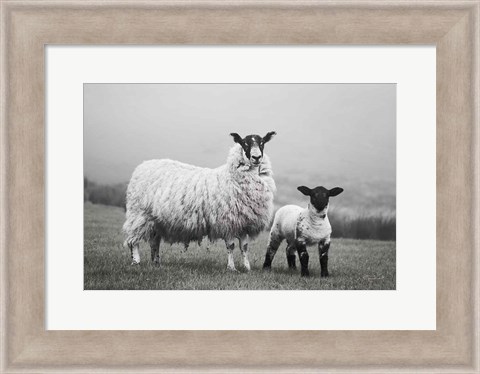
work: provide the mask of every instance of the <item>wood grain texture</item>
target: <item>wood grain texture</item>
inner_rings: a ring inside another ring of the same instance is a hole
[[[2,1],[1,90],[1,179],[0,184],[2,292],[2,372],[164,372],[197,370],[207,372],[281,372],[339,371],[354,372],[478,372],[478,222],[479,133],[478,126],[478,50],[479,1],[382,2],[193,2],[47,2],[39,0],[30,2]],[[44,44],[109,44],[437,44],[437,331],[72,331],[44,331],[44,244],[45,238],[44,171]]]

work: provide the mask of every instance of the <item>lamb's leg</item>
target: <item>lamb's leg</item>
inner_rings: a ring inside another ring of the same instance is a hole
[[[327,240],[320,241],[318,245],[320,263],[321,273],[321,277],[325,277],[329,276],[328,267],[328,253],[330,245],[330,239],[325,239]]]
[[[269,242],[267,248],[265,259],[263,266],[263,269],[267,269],[267,270],[271,269],[271,264],[276,253],[283,239],[282,237],[272,230],[270,234]]]
[[[246,236],[239,238],[239,243],[240,249],[242,253],[244,265],[247,271],[250,271],[251,269],[248,257],[248,237]]]
[[[299,256],[301,267],[301,276],[309,276],[308,264],[309,260],[309,255],[306,248],[306,243],[297,241],[295,245]]]
[[[150,238],[149,242],[151,249],[151,259],[153,263],[157,266],[161,265],[160,264],[159,250],[161,239],[159,235],[155,234],[152,238]]]
[[[228,255],[228,258],[227,269],[232,271],[236,271],[233,255],[234,247],[234,241],[232,240],[227,240],[225,241]]]
[[[130,245],[129,243],[129,247],[131,252],[131,257],[132,261],[131,265],[138,265],[140,262],[139,250],[139,246],[138,244]]]
[[[295,255],[296,250],[295,245],[291,243],[287,243],[286,251],[287,261],[289,269],[296,269],[296,253]]]

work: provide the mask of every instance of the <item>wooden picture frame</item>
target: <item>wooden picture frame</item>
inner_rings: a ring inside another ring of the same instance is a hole
[[[311,1],[299,2],[277,1],[187,1],[5,1],[1,1],[1,94],[1,242],[1,371],[6,373],[57,372],[226,372],[339,372],[434,372],[467,373],[479,372],[478,352],[479,218],[479,1]],[[45,245],[45,154],[44,133],[45,97],[44,48],[48,44],[311,44],[436,44],[437,54],[437,331],[45,331]]]

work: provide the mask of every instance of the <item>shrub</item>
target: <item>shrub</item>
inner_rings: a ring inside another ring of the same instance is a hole
[[[90,181],[86,178],[84,178],[84,201],[89,201],[94,204],[100,204],[121,207],[125,209],[125,198],[127,183],[121,183],[110,185],[106,185],[98,184],[94,182]]]
[[[396,240],[396,218],[394,213],[387,214],[365,215],[351,216],[351,217],[334,212],[328,214],[328,216],[332,226],[332,237],[343,238],[366,239],[389,240]]]

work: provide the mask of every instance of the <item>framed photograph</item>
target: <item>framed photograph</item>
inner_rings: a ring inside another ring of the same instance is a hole
[[[133,289],[251,290],[354,289],[394,290],[396,262],[396,84],[380,83],[360,84],[230,83],[190,84],[137,84],[85,83],[84,88],[84,290]],[[141,282],[131,280],[131,269],[121,265],[125,272],[123,276],[111,277],[127,253],[135,275],[146,256],[154,260]],[[339,259],[351,259],[336,283],[328,268],[328,259],[336,246]],[[296,274],[297,262],[302,277],[313,276],[318,282],[304,282],[300,276],[289,277],[284,274]],[[97,238],[109,232],[110,241],[99,247]],[[435,189],[435,179],[432,173],[425,182]],[[274,261],[279,249],[286,251],[281,260]],[[145,161],[152,155],[158,155],[160,159]],[[433,88],[430,103],[434,112]],[[118,250],[126,240],[126,250]],[[428,141],[421,142],[423,152]],[[307,247],[315,247],[310,256]],[[434,116],[429,127],[434,130]],[[249,53],[246,48],[240,48],[243,54]],[[368,261],[361,255],[368,252]],[[251,272],[259,267],[265,271]],[[435,53],[431,48],[431,63]],[[343,200],[333,198],[342,194]],[[317,186],[321,181],[328,186]]]
[[[479,1],[377,2],[127,2],[26,2],[2,1],[1,263],[2,267],[1,372],[437,372],[474,373],[480,370],[478,358],[479,99]]]

